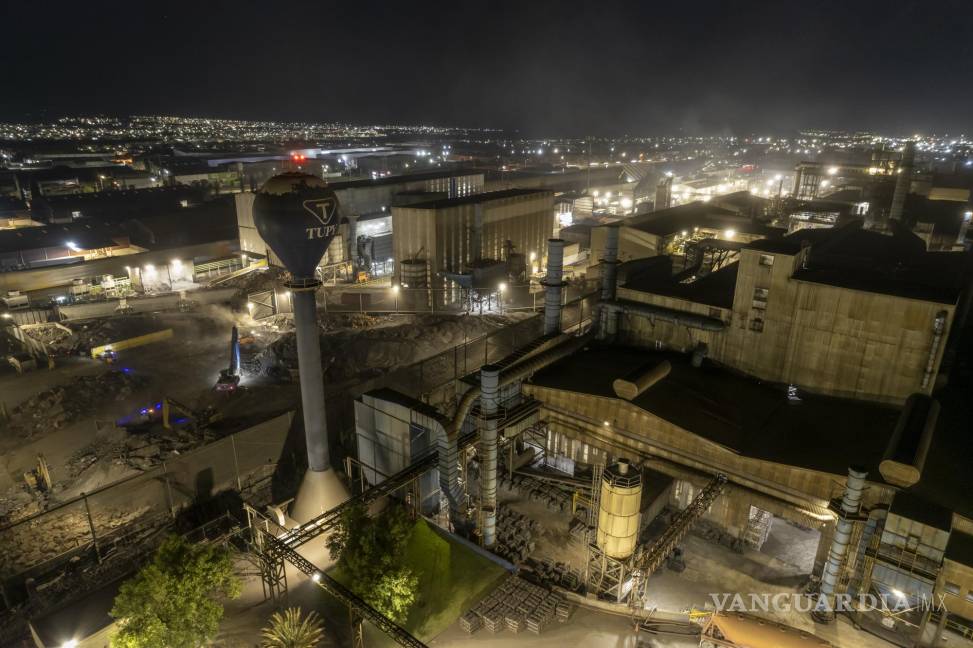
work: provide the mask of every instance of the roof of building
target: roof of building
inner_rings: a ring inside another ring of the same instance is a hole
[[[328,184],[333,190],[368,187],[383,186],[402,184],[412,182],[429,180],[452,177],[458,177],[474,175],[482,175],[483,172],[464,168],[452,168],[436,171],[420,172],[388,176],[381,178],[374,178],[339,180]]]
[[[952,561],[971,567],[973,567],[973,536],[956,530],[952,530],[945,552],[945,558]]]
[[[689,228],[697,227],[716,230],[733,229],[739,233],[759,235],[768,237],[783,234],[784,230],[772,227],[731,210],[699,201],[693,202],[658,211],[637,215],[622,221],[623,226],[660,236],[668,236]]]
[[[31,619],[30,623],[44,646],[65,646],[70,640],[81,641],[111,625],[114,621],[110,614],[116,596],[123,580],[117,580],[85,595],[82,599],[38,618]]]
[[[796,255],[804,245],[810,245],[807,264],[793,273],[794,279],[863,291],[950,304],[955,303],[964,287],[970,261],[966,255],[952,252],[927,252],[923,240],[906,230],[896,230],[890,235],[863,229],[861,221],[857,220],[839,227],[802,229],[781,239],[754,241],[745,247],[765,252]]]
[[[176,209],[168,213],[147,215],[122,221],[109,220],[98,218],[85,218],[71,223],[46,225],[0,231],[0,252],[12,252],[66,246],[69,240],[80,248],[88,250],[116,245],[116,240],[127,238],[134,244],[150,249],[164,249],[238,238],[234,205],[226,196],[200,205]]]
[[[952,512],[945,507],[921,497],[911,491],[907,490],[896,493],[889,510],[889,514],[894,514],[930,527],[950,532],[952,525]]]
[[[455,198],[438,199],[406,205],[411,209],[437,209],[476,204],[519,197],[552,195],[550,191],[535,189],[528,189],[515,188],[498,191],[474,194]]]
[[[690,432],[747,457],[836,474],[844,474],[850,464],[864,465],[877,480],[879,465],[898,418],[898,409],[887,406],[801,392],[799,403],[789,400],[786,388],[759,381],[707,362],[697,369],[691,366],[688,357],[682,354],[618,346],[593,346],[576,353],[535,374],[533,382],[542,386],[615,399],[612,381],[650,362],[668,360],[672,367],[670,374],[634,399],[634,405]]]
[[[651,258],[668,260],[668,270],[663,270],[659,266],[662,262],[628,272],[624,287],[638,291],[667,296],[726,309],[732,308],[739,265],[735,263],[730,264],[717,271],[707,274],[692,282],[683,283],[674,279],[671,272],[671,257],[653,257]]]

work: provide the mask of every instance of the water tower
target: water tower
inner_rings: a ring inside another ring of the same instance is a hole
[[[258,232],[292,275],[286,286],[292,293],[303,415],[308,458],[308,467],[291,511],[291,517],[302,523],[348,499],[347,491],[330,466],[323,379],[316,309],[315,293],[320,284],[315,275],[317,266],[339,229],[338,203],[334,194],[319,177],[294,172],[273,176],[256,194],[253,207],[254,221]]]

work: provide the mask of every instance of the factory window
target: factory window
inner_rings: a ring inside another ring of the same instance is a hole
[[[973,591],[968,591],[965,598],[967,602],[972,603],[973,603]]]
[[[767,305],[767,301],[769,294],[769,289],[758,287],[754,289],[752,307],[759,309],[766,309]]]
[[[758,262],[760,266],[772,267],[774,263],[774,256],[766,254],[760,254]]]
[[[82,212],[80,211],[74,210],[76,211],[72,211],[72,218],[74,219],[78,219],[82,217]]]
[[[945,588],[946,593],[956,596],[960,596],[960,585],[947,581],[944,585],[944,590]]]
[[[757,332],[762,332],[764,328],[764,320],[758,317],[751,320],[749,326],[750,330]]]

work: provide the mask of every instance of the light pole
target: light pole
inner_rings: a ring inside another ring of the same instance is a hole
[[[397,312],[398,310],[398,297],[400,289],[400,286],[396,284],[392,286],[392,291],[394,298],[394,311]]]
[[[506,282],[501,282],[498,287],[498,296],[499,312],[502,316],[503,312],[503,299],[507,286]]]

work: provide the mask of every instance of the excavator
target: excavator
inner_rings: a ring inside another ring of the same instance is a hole
[[[235,391],[239,386],[241,374],[240,369],[240,345],[238,328],[234,325],[231,332],[230,355],[230,362],[228,368],[220,371],[219,377],[215,386],[216,391],[227,392]]]

